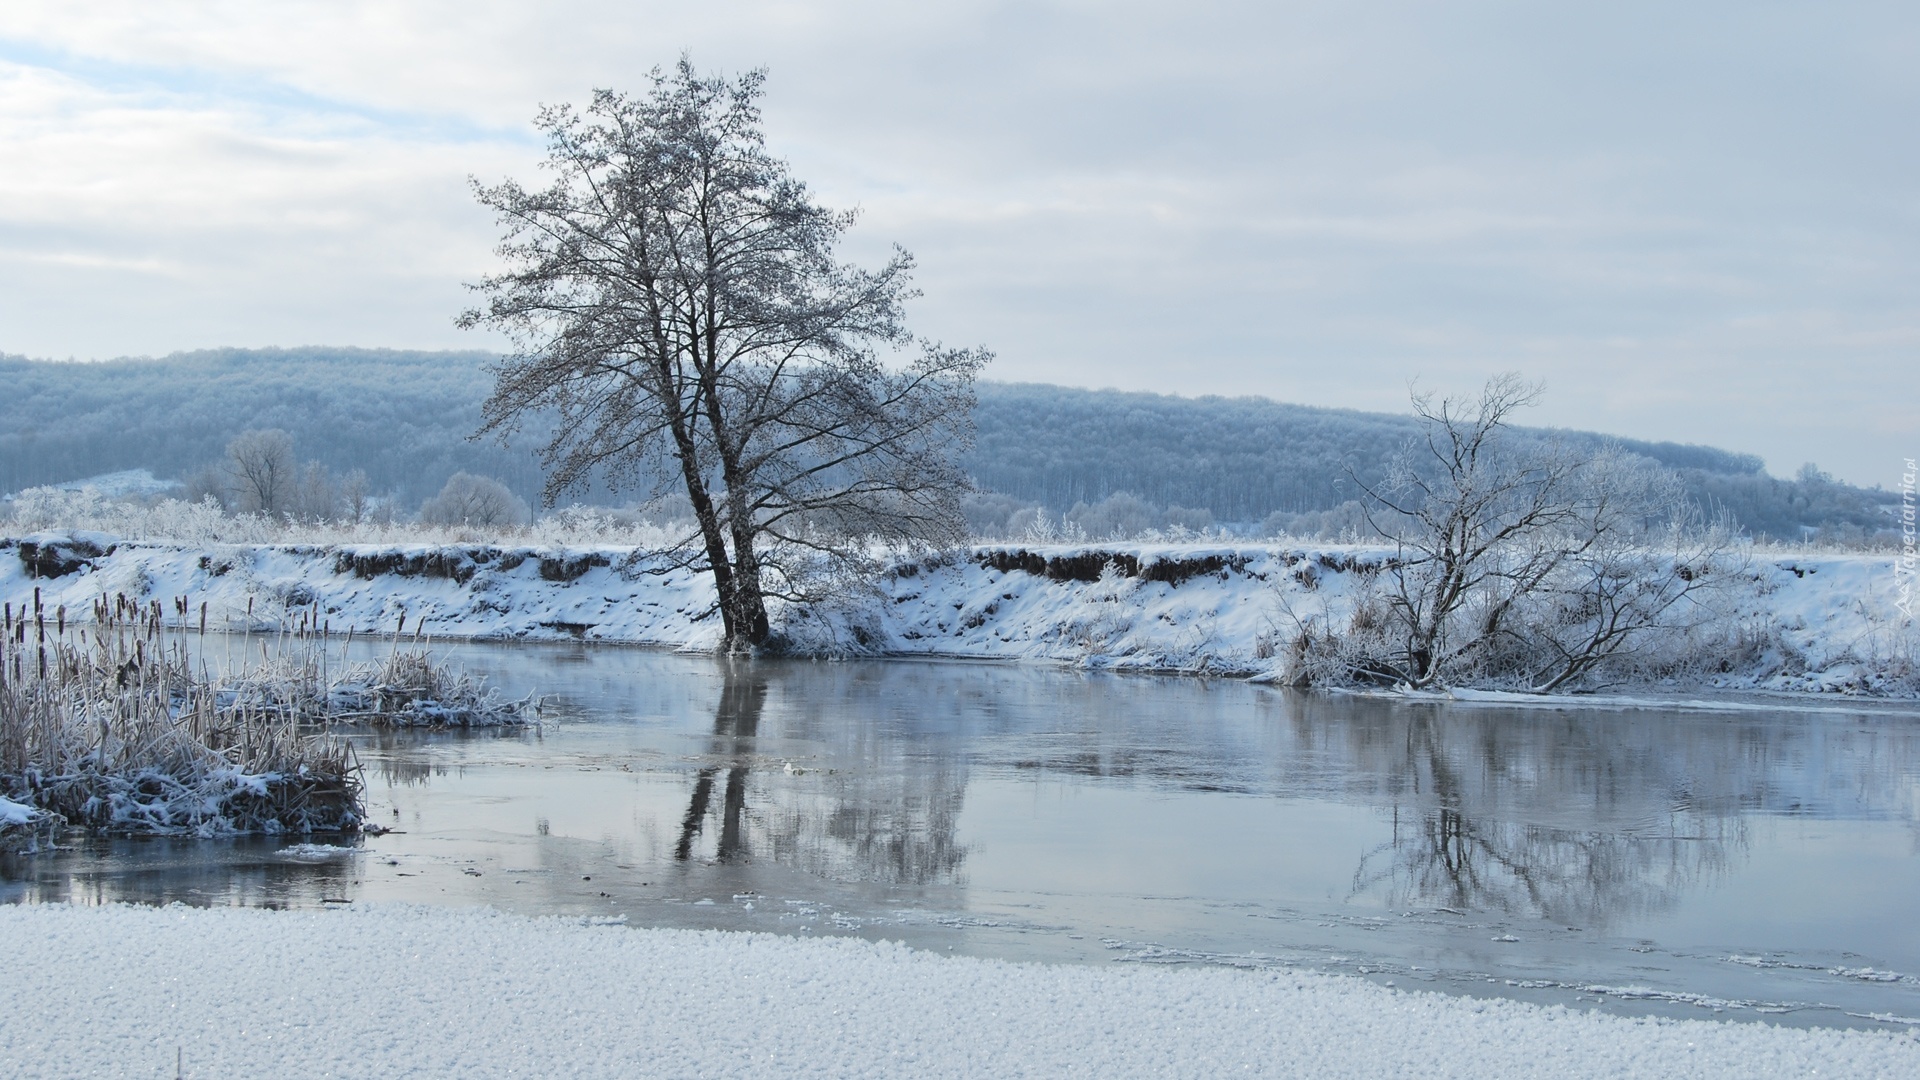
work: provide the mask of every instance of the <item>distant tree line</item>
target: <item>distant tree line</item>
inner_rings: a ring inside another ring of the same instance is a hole
[[[304,458],[343,480],[359,469],[372,496],[411,510],[436,495],[455,472],[495,478],[520,500],[537,501],[544,482],[535,450],[551,435],[531,422],[511,447],[469,438],[482,422],[481,404],[493,384],[488,353],[299,348],[191,352],[162,358],[73,363],[0,356],[0,379],[11,391],[0,401],[0,492],[136,468],[184,482],[225,459],[227,442],[247,430],[287,432]],[[983,492],[968,500],[968,523],[986,535],[1016,533],[1044,511],[1056,520],[1082,520],[1088,536],[1224,523],[1260,530],[1331,536],[1360,525],[1357,483],[1373,484],[1419,426],[1411,416],[1308,407],[1254,398],[1190,398],[1024,384],[978,383],[977,445],[965,463]],[[1835,539],[1863,539],[1887,527],[1889,495],[1838,482],[1811,467],[1786,480],[1765,474],[1760,459],[1709,447],[1610,439],[1592,432],[1557,432],[1564,445],[1597,448],[1607,443],[1675,469],[1688,496],[1711,514],[1724,510],[1749,534],[1796,538],[1815,528]],[[586,503],[620,502],[591,484],[577,495]],[[1515,442],[1546,437],[1539,429],[1515,428]]]
[[[492,383],[483,366],[493,357],[481,352],[437,353],[331,348],[190,351],[158,359],[125,359],[94,363],[47,362],[0,356],[0,379],[10,390],[0,401],[0,492],[137,468],[184,483],[225,461],[227,443],[249,429],[287,432],[303,458],[342,476],[363,471],[371,493],[412,510],[436,493],[456,471],[496,478],[522,499],[537,499],[543,478],[531,448],[541,433],[529,430],[525,446],[467,439],[481,425],[480,404]]]
[[[1331,536],[1362,524],[1358,510],[1361,487],[1380,483],[1388,464],[1421,429],[1413,416],[1308,407],[1255,398],[1186,397],[987,382],[979,388],[977,451],[969,464],[981,488],[1072,518],[1092,511],[1119,493],[1178,521],[1200,508],[1217,521]],[[1609,445],[1676,470],[1689,498],[1713,514],[1724,510],[1750,533],[1795,538],[1811,528],[1857,539],[1886,526],[1886,494],[1853,487],[1809,468],[1790,480],[1768,476],[1759,457],[1704,446],[1612,438],[1597,433],[1515,428],[1512,440],[1521,445],[1553,439],[1575,449],[1596,452]]]

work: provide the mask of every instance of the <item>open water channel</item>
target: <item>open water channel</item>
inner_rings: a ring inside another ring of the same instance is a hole
[[[356,734],[373,820],[393,831],[333,845],[289,840],[105,841],[0,862],[0,901],[309,907],[374,902],[485,905],[522,913],[622,918],[634,924],[904,940],[917,948],[1025,960],[1316,968],[1405,987],[1521,998],[1619,1012],[1869,1027],[1920,1025],[1920,716],[1904,708],[1487,707],[1303,694],[1232,681],[1095,675],[1024,666],[928,662],[742,663],[631,648],[461,645],[442,651],[514,694],[545,694],[542,724],[516,732]]]

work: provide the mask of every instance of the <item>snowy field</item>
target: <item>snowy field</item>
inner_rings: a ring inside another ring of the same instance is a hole
[[[22,907],[0,909],[10,973],[0,1019],[0,1073],[12,1077],[174,1077],[240,1077],[1222,1077],[1798,1077],[1909,1078],[1920,1074],[1920,1036],[1707,1022],[1640,1020],[1517,1003],[1398,991],[1338,976],[1218,970],[1049,966],[936,956],[888,944],[591,925],[577,919],[531,919],[482,911],[394,907],[294,913],[237,909]]]
[[[1366,564],[1386,555],[1378,547],[1104,544],[1069,546],[982,545],[943,563],[902,565],[867,592],[824,607],[778,610],[779,629],[804,650],[829,655],[924,655],[1045,661],[1090,667],[1282,677],[1289,643],[1310,619],[1339,621],[1350,610]],[[183,596],[195,615],[205,603],[209,629],[290,626],[311,618],[334,633],[424,632],[439,638],[606,641],[704,650],[718,644],[720,629],[706,576],[629,562],[634,548],[459,545],[180,545],[117,541],[110,536],[45,534],[0,542],[0,598],[20,612],[39,588],[45,610],[79,618],[103,593],[159,602],[168,610]],[[1716,597],[1715,638],[1691,642],[1699,684],[1717,688],[1912,696],[1920,663],[1920,627],[1898,608],[1892,555],[1786,555],[1761,552],[1746,560]],[[35,578],[22,555],[30,552],[61,576]]]

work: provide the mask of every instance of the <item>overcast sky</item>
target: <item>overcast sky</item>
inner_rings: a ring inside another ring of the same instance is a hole
[[[1920,440],[1920,4],[1892,3],[1494,3],[736,3],[48,2],[9,0],[0,21],[0,352],[90,359],[229,345],[499,346],[451,325],[470,281],[490,268],[495,226],[466,193],[466,176],[531,178],[542,148],[529,123],[539,103],[583,100],[594,85],[633,89],[686,49],[702,69],[769,68],[765,115],[770,142],[830,204],[863,208],[848,254],[871,261],[897,241],[919,257],[918,333],[998,352],[989,377],[1402,411],[1410,379],[1444,393],[1514,369],[1549,385],[1530,421],[1754,451],[1779,475],[1811,460],[1852,482],[1892,486]]]

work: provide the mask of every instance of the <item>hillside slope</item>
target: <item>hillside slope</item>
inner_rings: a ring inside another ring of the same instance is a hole
[[[543,480],[535,453],[543,432],[529,430],[510,447],[470,438],[480,423],[479,405],[491,388],[488,353],[301,348],[209,351],[87,364],[0,357],[0,378],[11,390],[0,402],[0,493],[134,469],[180,479],[218,460],[228,438],[249,427],[280,427],[292,433],[297,455],[343,472],[357,467],[409,512],[459,470],[497,477],[529,502],[537,501]],[[978,442],[967,463],[981,487],[1004,495],[996,521],[1021,504],[1040,505],[1056,516],[1124,491],[1159,506],[1191,508],[1216,521],[1256,526],[1272,515],[1328,510],[1355,496],[1349,473],[1369,482],[1415,430],[1410,417],[1285,404],[1259,398],[1198,398],[985,382],[979,386]],[[1698,503],[1731,512],[1751,533],[1790,538],[1827,524],[1871,531],[1888,520],[1877,504],[1889,497],[1830,482],[1775,479],[1753,457],[1707,447],[1625,440],[1623,447],[1680,470]],[[586,501],[625,502],[633,493],[586,492]],[[1562,431],[1575,444],[1599,445],[1604,435]],[[1519,429],[1521,438],[1545,437],[1545,431]]]

